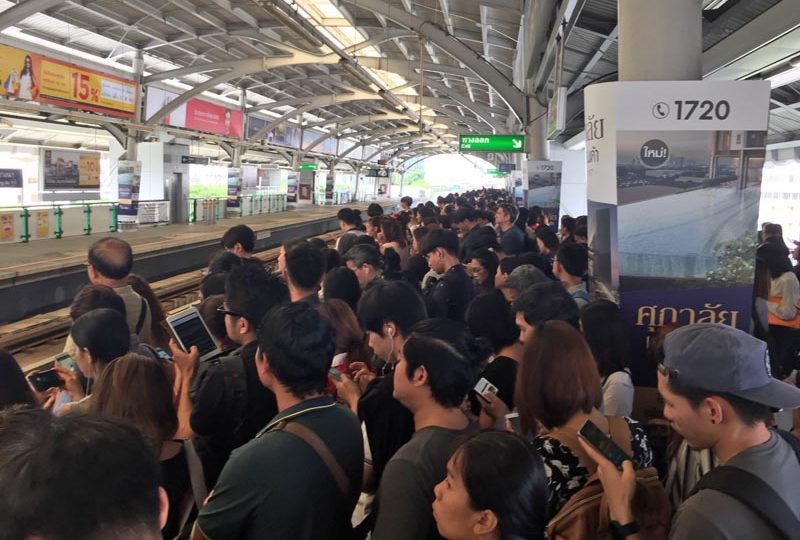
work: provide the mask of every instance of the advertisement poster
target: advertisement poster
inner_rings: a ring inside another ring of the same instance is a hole
[[[243,115],[241,111],[236,110],[198,99],[192,98],[171,112],[162,119],[161,123],[174,127],[206,132],[218,135],[239,138],[243,130]],[[149,118],[164,106],[176,98],[178,94],[154,87],[148,87],[145,108],[146,117]]]
[[[139,193],[141,177],[141,164],[137,161],[120,161],[118,164],[118,219],[120,223],[136,223],[138,215],[139,203]]]
[[[242,190],[242,181],[241,170],[238,168],[228,168],[227,175],[227,196],[226,207],[230,209],[238,209],[240,206],[240,198]]]
[[[660,326],[709,322],[727,324],[747,331],[750,327],[758,210],[764,162],[770,86],[762,81],[636,82],[591,85],[586,94],[586,142],[589,210],[589,242],[593,252],[593,275],[617,292],[623,312],[631,327],[634,358],[641,359],[651,338]],[[640,361],[632,366],[635,383],[655,384],[655,372]]]
[[[325,184],[325,201],[331,203],[333,202],[334,184],[334,176],[333,172],[329,172],[326,177]]]
[[[310,183],[301,182],[299,185],[298,196],[298,200],[311,201],[312,187]]]
[[[70,151],[54,150],[42,150],[44,190],[69,190],[98,189],[100,185],[100,154]]]
[[[298,182],[297,173],[290,172],[288,176],[287,187],[287,203],[297,203],[298,197]]]
[[[557,161],[527,161],[528,175],[527,207],[539,206],[548,217],[551,223],[558,223],[559,216],[561,193],[562,163]]]
[[[4,98],[47,103],[76,109],[87,110],[128,118],[134,118],[137,91],[137,87],[134,81],[117,77],[57,60],[5,45],[0,45],[0,79],[2,86],[0,93]]]
[[[50,235],[50,212],[45,210],[46,211],[36,211],[32,214],[34,218],[33,222],[34,224],[35,238],[39,239],[48,238]]]
[[[23,173],[22,169],[0,169],[0,188],[23,188]]]
[[[4,242],[13,241],[15,238],[15,233],[14,214],[0,214],[0,241]]]

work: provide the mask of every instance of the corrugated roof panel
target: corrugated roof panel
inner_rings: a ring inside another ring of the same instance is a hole
[[[740,0],[717,19],[711,22],[704,22],[703,50],[708,49],[732,33],[738,30],[755,18],[780,2],[782,0]]]

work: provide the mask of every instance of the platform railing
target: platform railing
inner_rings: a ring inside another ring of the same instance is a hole
[[[8,207],[0,207],[0,243],[28,242],[34,240],[52,238],[58,239],[67,236],[87,235],[102,232],[116,232],[118,228],[118,206],[116,202],[72,202],[74,203],[31,205]]]
[[[228,207],[228,197],[204,198],[188,198],[189,223],[213,223],[220,219],[225,219],[281,212],[287,210],[287,194],[264,194],[262,195],[246,195],[238,197],[236,206]]]

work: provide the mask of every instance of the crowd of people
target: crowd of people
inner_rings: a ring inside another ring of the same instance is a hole
[[[721,324],[697,324],[663,331],[650,350],[663,404],[663,420],[635,422],[633,361],[626,322],[615,300],[589,280],[590,253],[585,215],[551,223],[540,207],[518,208],[506,191],[482,189],[416,205],[406,196],[392,215],[373,203],[364,216],[352,207],[338,210],[340,234],[334,247],[314,238],[285,242],[273,270],[255,256],[256,236],[245,224],[229,228],[203,274],[197,308],[219,352],[204,359],[190,342],[181,347],[164,328],[165,312],[147,281],[134,274],[132,247],[118,237],[102,238],[88,249],[88,283],[72,300],[70,334],[56,369],[60,384],[35,390],[10,354],[0,353],[0,540],[201,539],[485,539],[692,538],[748,539],[797,538],[800,515],[800,444],[793,434],[775,428],[775,411],[800,409],[800,389],[780,379],[795,367],[794,330],[800,326],[800,287],[782,240],[766,227],[758,253],[753,335]],[[661,437],[668,424],[669,445]]]

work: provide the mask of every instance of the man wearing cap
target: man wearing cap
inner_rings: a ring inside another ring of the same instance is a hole
[[[432,230],[424,239],[419,252],[426,260],[431,270],[442,276],[434,286],[426,291],[426,300],[429,316],[463,321],[467,307],[474,294],[474,286],[472,280],[467,273],[464,266],[458,259],[459,242],[455,233],[449,230]]]
[[[706,475],[675,513],[670,534],[670,539],[758,539],[797,538],[800,528],[792,528],[788,535],[779,533],[778,522],[785,522],[794,527],[800,519],[800,451],[791,435],[770,430],[766,425],[775,410],[800,408],[800,390],[771,377],[766,344],[739,330],[720,324],[698,324],[679,328],[668,335],[664,344],[665,361],[659,366],[658,387],[665,403],[664,416],[694,449],[711,449],[721,466]],[[620,536],[635,540],[638,536],[629,503],[634,499],[635,483],[632,466],[626,461],[621,472],[585,443],[584,447],[597,462],[609,505],[611,518],[623,532]],[[719,480],[721,473],[737,475],[712,486],[710,481],[715,475]],[[765,509],[774,516],[763,515]]]

